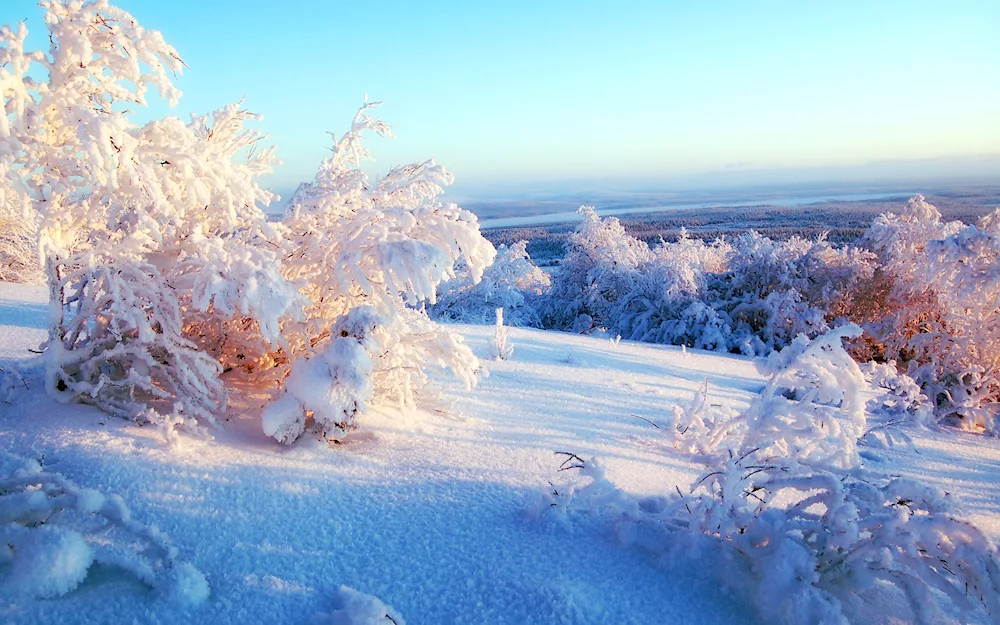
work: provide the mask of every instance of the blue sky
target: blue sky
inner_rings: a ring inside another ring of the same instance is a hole
[[[567,180],[649,180],[709,172],[855,165],[876,161],[996,154],[1000,151],[1000,1],[894,2],[589,2],[583,1],[409,2],[118,0],[146,27],[162,31],[191,68],[177,81],[185,96],[173,114],[207,111],[246,96],[245,106],[266,116],[263,124],[284,163],[269,182],[281,191],[311,177],[329,142],[326,131],[342,132],[365,95],[385,102],[380,115],[396,128],[397,140],[372,142],[379,168],[431,157],[449,167],[466,189]],[[36,45],[45,44],[40,10],[32,0],[2,0],[0,17],[4,24],[27,18]]]

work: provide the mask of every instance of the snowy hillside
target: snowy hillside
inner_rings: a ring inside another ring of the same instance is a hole
[[[696,457],[668,443],[663,431],[650,423],[664,422],[674,405],[688,403],[707,382],[710,402],[740,411],[765,385],[750,359],[543,331],[512,329],[510,339],[516,350],[509,361],[489,361],[490,375],[470,392],[451,386],[444,396],[454,404],[407,414],[374,410],[344,444],[332,446],[308,436],[287,448],[261,433],[255,404],[235,408],[214,443],[183,437],[172,450],[152,425],[141,427],[82,405],[59,405],[41,391],[41,371],[24,366],[29,353],[44,337],[45,289],[0,283],[0,367],[21,363],[30,390],[15,390],[11,405],[0,404],[0,451],[38,460],[46,471],[60,473],[80,486],[121,495],[138,522],[159,527],[179,549],[179,558],[202,570],[211,589],[207,601],[195,606],[156,593],[115,566],[95,565],[79,588],[57,599],[36,599],[0,592],[0,621],[15,623],[70,622],[364,622],[336,619],[360,615],[341,585],[376,596],[409,623],[747,623],[752,612],[738,565],[726,572],[724,560],[658,553],[626,539],[602,514],[551,515],[544,496],[577,479],[576,471],[558,471],[567,451],[587,460],[597,457],[613,484],[638,497],[665,496],[689,485],[702,472]],[[918,453],[905,449],[868,454],[880,472],[913,476],[962,497],[968,517],[996,541],[1000,536],[1000,444],[959,432],[912,431]],[[477,355],[487,359],[492,327],[458,326]],[[900,607],[876,598],[865,622],[900,622]]]

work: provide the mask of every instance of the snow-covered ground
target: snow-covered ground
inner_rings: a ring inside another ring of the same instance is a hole
[[[308,437],[287,448],[264,436],[257,418],[264,399],[239,403],[213,442],[185,438],[171,450],[155,429],[112,418],[88,406],[56,404],[43,394],[37,372],[26,377],[30,388],[0,407],[0,450],[40,460],[46,470],[61,473],[79,485],[122,496],[138,522],[157,526],[171,537],[182,558],[204,572],[212,591],[207,601],[193,608],[155,593],[122,571],[96,565],[82,585],[62,598],[38,600],[0,592],[0,623],[90,622],[335,622],[343,585],[378,597],[409,623],[749,623],[754,618],[736,590],[719,584],[717,574],[694,562],[663,562],[650,553],[618,543],[600,522],[577,517],[569,528],[536,513],[541,495],[566,476],[558,472],[562,451],[600,459],[614,484],[637,495],[666,494],[696,478],[701,467],[668,444],[654,425],[676,402],[688,400],[708,381],[710,399],[740,410],[765,384],[749,359],[557,333],[514,329],[509,336],[515,348],[511,361],[489,362],[490,374],[471,392],[448,386],[443,403],[411,415],[385,410],[365,415],[360,432],[335,447]],[[1000,445],[997,440],[950,432],[913,432],[917,450],[882,453],[885,473],[912,475],[961,496],[968,515],[994,540],[1000,539]],[[25,361],[44,336],[45,292],[41,288],[0,284],[0,366]],[[459,326],[478,356],[487,358],[491,326]],[[869,615],[872,622],[894,622],[894,615],[887,610]]]

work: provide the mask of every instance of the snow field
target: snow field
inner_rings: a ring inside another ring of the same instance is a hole
[[[19,623],[130,620],[165,623],[196,619],[211,622],[356,622],[371,603],[342,594],[341,586],[377,598],[408,623],[642,623],[655,622],[752,623],[737,564],[706,552],[701,560],[666,561],[635,537],[635,545],[622,544],[601,518],[578,516],[566,525],[538,510],[544,493],[576,478],[574,470],[559,472],[563,451],[599,460],[614,485],[638,497],[657,497],[690,485],[703,469],[692,456],[672,446],[659,428],[678,402],[689,402],[708,380],[709,401],[743,411],[765,382],[750,359],[560,333],[511,328],[510,341],[516,349],[510,361],[488,361],[490,374],[471,392],[449,385],[442,399],[410,414],[384,408],[365,415],[361,429],[334,447],[309,435],[290,448],[266,438],[257,424],[267,397],[249,394],[234,403],[225,429],[212,443],[185,436],[171,449],[155,428],[108,417],[90,406],[56,404],[42,393],[37,369],[25,376],[32,390],[18,393],[12,405],[0,405],[0,450],[44,460],[45,470],[62,473],[83,487],[121,495],[137,521],[158,527],[207,578],[212,593],[202,605],[190,606],[161,595],[114,567],[95,565],[78,589],[58,599],[0,598],[0,620]],[[911,476],[960,496],[967,515],[995,541],[1000,537],[1000,447],[998,441],[956,432],[913,431],[918,454],[901,449],[870,454],[865,463],[880,472]],[[38,289],[5,286],[0,292],[0,339],[5,364],[39,341],[31,316],[43,313]],[[478,357],[486,359],[496,329],[491,326],[456,326]],[[891,623],[900,606],[875,595],[872,622]]]
[[[43,459],[47,470],[62,472],[81,485],[121,494],[138,520],[156,525],[171,537],[185,559],[204,571],[213,592],[205,604],[190,608],[156,595],[133,578],[107,567],[93,571],[77,590],[57,600],[2,600],[0,621],[44,622],[72,615],[84,623],[126,618],[164,622],[193,618],[210,622],[301,622],[335,613],[337,590],[342,584],[380,598],[410,623],[492,622],[589,623],[684,620],[697,613],[701,622],[746,622],[737,604],[695,571],[669,578],[648,555],[622,548],[597,528],[580,527],[569,533],[528,515],[561,462],[553,452],[564,449],[606,457],[610,473],[632,488],[653,492],[664,478],[688,481],[695,472],[689,462],[661,457],[655,442],[655,429],[622,409],[652,417],[705,382],[697,354],[687,357],[692,367],[663,365],[648,356],[679,355],[677,350],[621,344],[613,353],[607,341],[533,331],[511,330],[518,351],[514,361],[491,363],[492,375],[471,392],[448,390],[456,403],[446,410],[403,415],[387,410],[368,415],[359,433],[334,449],[311,437],[288,449],[264,438],[254,415],[236,414],[214,443],[185,438],[172,451],[154,429],[111,418],[90,407],[58,405],[38,392],[24,393],[13,406],[0,406],[0,449]],[[760,385],[744,360],[725,359],[729,370],[709,375],[726,384],[719,393],[745,403],[746,388]],[[485,357],[493,327],[461,327],[476,354]],[[672,368],[681,376],[672,381],[664,375]]]

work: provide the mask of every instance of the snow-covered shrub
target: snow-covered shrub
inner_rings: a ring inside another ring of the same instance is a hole
[[[728,446],[742,454],[756,448],[755,454],[789,459],[814,468],[846,470],[858,466],[857,440],[864,432],[866,423],[865,402],[862,393],[868,385],[859,367],[842,346],[842,339],[859,336],[862,330],[851,323],[811,341],[801,334],[788,347],[773,353],[758,366],[771,376],[766,387],[743,414],[728,421],[713,433],[714,444],[718,446],[728,439]],[[734,439],[742,440],[738,448],[731,444]]]
[[[841,310],[859,281],[872,273],[872,254],[852,248],[835,248],[822,238],[810,241],[795,237],[783,242],[774,241],[755,232],[748,232],[735,238],[725,271],[711,276],[709,303],[727,319],[732,335],[730,341],[732,350],[751,355],[763,355],[789,344],[799,334],[815,337],[829,329],[827,322]]]
[[[730,332],[727,321],[705,307],[704,301],[708,298],[708,279],[713,273],[724,271],[731,250],[725,242],[717,241],[710,245],[688,238],[683,231],[680,238],[676,243],[663,243],[652,250],[648,258],[621,278],[630,286],[610,312],[610,318],[605,322],[609,328],[629,339],[650,342],[687,345],[702,348],[727,349]]]
[[[179,57],[157,32],[144,30],[129,14],[101,0],[82,2],[42,1],[50,43],[48,53],[24,51],[25,28],[0,30],[4,98],[7,114],[0,125],[0,140],[4,155],[0,170],[7,184],[25,195],[40,218],[40,248],[50,291],[49,338],[45,346],[48,389],[62,399],[87,401],[120,415],[138,418],[150,407],[181,411],[212,424],[225,399],[218,373],[229,364],[220,344],[225,340],[250,344],[279,343],[278,322],[295,303],[295,292],[275,270],[280,256],[265,242],[274,237],[259,206],[272,198],[255,182],[273,163],[273,151],[256,149],[262,135],[244,126],[253,116],[234,104],[186,123],[171,117],[136,125],[131,107],[143,107],[150,87],[172,104],[180,97],[169,76],[183,67]],[[256,330],[227,336],[219,328],[221,321],[251,321]],[[232,356],[246,350],[232,345]]]
[[[282,326],[290,354],[309,360],[293,367],[289,382],[312,376],[315,385],[326,375],[323,388],[342,389],[313,406],[291,388],[268,413],[264,430],[287,443],[301,432],[293,397],[317,422],[325,434],[353,425],[353,415],[373,401],[391,401],[403,406],[413,406],[417,394],[428,385],[431,371],[449,371],[468,385],[476,380],[479,364],[461,337],[435,324],[418,305],[434,302],[439,283],[455,276],[455,265],[462,260],[473,281],[479,279],[496,254],[492,245],[480,233],[475,215],[437,198],[453,177],[444,168],[429,161],[393,169],[373,185],[357,166],[368,154],[362,143],[363,132],[370,130],[381,136],[392,134],[386,124],[366,112],[378,103],[366,103],[358,112],[350,130],[336,141],[330,155],[321,165],[313,183],[302,183],[291,200],[281,225],[284,232],[282,270],[288,280],[299,284],[308,301],[306,319]],[[370,389],[357,378],[362,371],[370,371]],[[367,327],[359,333],[351,329],[359,323]],[[345,378],[350,391],[341,398]],[[335,360],[332,369],[318,363]]]
[[[916,382],[906,374],[900,373],[894,361],[879,364],[874,361],[860,365],[872,389],[878,392],[878,396],[868,401],[867,408],[870,415],[868,429],[859,442],[868,446],[886,449],[895,447],[900,443],[913,449],[913,442],[905,430],[911,426],[922,427],[931,425],[935,420],[933,407]]]
[[[647,244],[628,235],[617,218],[600,219],[593,207],[584,206],[579,209],[584,219],[570,238],[567,245],[568,251],[541,311],[544,326],[575,331],[590,323],[609,326],[613,309],[631,289],[632,272],[652,256]]]
[[[38,248],[37,215],[31,206],[25,202],[10,184],[5,184],[0,178],[0,282],[43,283],[43,275],[39,261]]]
[[[773,373],[764,391],[743,414],[715,428],[714,443],[730,453],[711,456],[707,471],[684,493],[678,488],[661,500],[635,499],[615,488],[592,460],[581,464],[590,484],[554,490],[545,497],[544,506],[567,518],[575,507],[611,514],[620,537],[643,537],[638,543],[663,552],[686,545],[703,546],[703,538],[715,539],[715,547],[738,556],[727,576],[744,570],[755,594],[757,608],[768,622],[847,623],[847,614],[863,614],[866,592],[892,587],[906,598],[917,623],[939,622],[937,591],[961,612],[983,607],[990,616],[1000,614],[1000,564],[995,547],[981,531],[957,517],[950,497],[906,478],[884,478],[863,469],[856,442],[866,425],[863,400],[864,376],[840,343],[861,334],[861,329],[851,324],[811,341],[802,336],[769,359],[764,368]]]
[[[903,417],[918,425],[927,425],[931,422],[933,409],[928,399],[921,391],[920,386],[909,376],[900,372],[894,361],[886,363],[867,362],[862,368],[873,389],[878,389],[883,392],[875,399],[869,402],[869,411],[873,413],[884,413],[891,416]]]
[[[355,426],[355,417],[371,403],[374,393],[372,380],[373,362],[385,345],[385,324],[372,307],[358,307],[345,314],[331,333],[332,338],[322,352],[310,358],[302,358],[295,361],[284,383],[284,390],[278,399],[267,407],[262,417],[263,432],[283,443],[291,443],[304,432],[309,418],[315,431],[321,435],[336,438]]]
[[[520,327],[538,327],[541,323],[536,307],[550,286],[550,279],[547,273],[533,264],[527,252],[527,241],[521,241],[510,246],[500,245],[495,260],[484,272],[480,281],[476,282],[467,267],[460,262],[455,278],[442,283],[438,290],[436,303],[429,309],[429,313],[436,319],[465,323],[486,324],[491,322],[496,307],[505,309],[507,321],[510,325]]]
[[[751,231],[732,240],[707,243],[689,238],[684,231],[676,243],[664,243],[652,249],[628,234],[615,218],[601,220],[592,209],[583,207],[584,220],[570,239],[568,254],[557,275],[542,314],[545,326],[576,331],[601,327],[630,339],[760,355],[789,344],[799,333],[814,337],[829,329],[828,322],[844,314],[855,288],[872,275],[872,253],[854,248],[835,248],[821,237],[814,241],[795,238],[780,243]]]
[[[59,275],[51,285],[61,294],[55,306],[60,306],[61,320],[47,344],[45,356],[48,364],[50,392],[60,398],[91,403],[113,414],[140,417],[150,404],[165,403],[212,424],[225,402],[225,392],[219,379],[220,365],[183,336],[180,303],[155,267],[138,261],[120,263],[106,257],[83,264],[74,271]]]
[[[941,221],[941,214],[920,195],[912,198],[901,215],[886,214],[879,217],[866,235],[870,245],[881,257],[886,280],[891,284],[886,309],[865,327],[879,344],[885,358],[898,361],[932,401],[939,416],[968,430],[996,432],[996,405],[1000,398],[1000,245],[1000,211],[984,217],[975,225]]]
[[[435,371],[450,369],[466,382],[474,379],[478,363],[460,338],[434,325],[417,307],[433,300],[438,283],[453,277],[455,264],[461,260],[475,282],[496,253],[480,234],[474,215],[436,199],[452,175],[431,162],[397,168],[371,186],[357,165],[366,153],[360,142],[364,129],[388,134],[388,126],[361,111],[311,183],[300,186],[282,223],[270,224],[262,210],[274,197],[258,184],[275,161],[273,149],[261,149],[262,134],[246,126],[256,117],[235,104],[185,122],[171,116],[137,126],[132,110],[145,106],[150,88],[173,105],[181,95],[170,79],[184,64],[159,33],[141,28],[131,15],[102,0],[73,1],[42,1],[51,44],[48,52],[24,50],[26,28],[0,30],[0,83],[7,115],[0,117],[0,186],[26,201],[39,217],[39,246],[50,291],[49,336],[45,346],[47,389],[61,400],[89,402],[116,414],[155,422],[169,430],[214,425],[227,397],[219,374],[230,371],[250,376],[248,384],[266,385],[287,376],[296,359],[305,358],[300,370],[329,349],[339,327],[359,308],[376,310],[382,340],[370,356],[372,399],[410,405]],[[366,371],[364,363],[344,363],[345,370]],[[362,358],[358,350],[339,356]]]
[[[718,442],[713,435],[728,422],[737,416],[733,410],[722,404],[714,404],[710,401],[708,380],[706,380],[703,387],[697,391],[689,402],[673,406],[670,412],[668,423],[664,428],[669,441],[676,447],[681,447],[693,453],[708,454],[715,452]]]
[[[979,604],[994,616],[999,611],[1000,572],[995,546],[980,530],[953,515],[949,499],[936,490],[902,478],[887,479],[800,466],[795,462],[749,450],[716,467],[696,484],[692,495],[682,498],[684,513],[676,512],[672,520],[683,530],[714,537],[744,558],[757,588],[757,607],[769,621],[792,623],[809,622],[846,623],[845,608],[861,609],[865,593],[887,583],[905,595],[918,623],[939,622],[938,602],[930,596],[932,590],[941,591],[959,610],[972,610]]]
[[[495,331],[494,336],[491,340],[489,345],[491,358],[498,360],[508,360],[512,355],[514,350],[514,346],[508,343],[509,328],[504,325],[504,308],[496,308],[495,313]]]
[[[62,596],[76,588],[86,577],[90,567],[94,562],[124,569],[158,591],[188,603],[199,603],[208,597],[209,589],[205,576],[193,566],[177,559],[178,551],[166,535],[153,526],[145,526],[133,520],[128,508],[120,497],[81,488],[60,474],[44,471],[37,462],[4,452],[0,454],[0,587],[11,594],[43,598]]]

